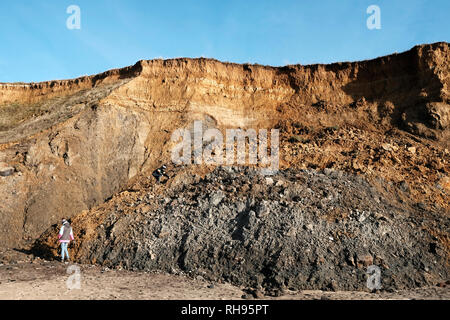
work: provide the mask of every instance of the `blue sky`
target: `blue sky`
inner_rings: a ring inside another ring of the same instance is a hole
[[[17,0],[0,2],[0,82],[34,82],[57,79],[65,79],[102,72],[110,69],[131,65],[142,59],[204,56],[232,62],[272,65],[325,63],[369,59],[395,52],[402,52],[418,44],[442,41],[450,42],[450,1],[446,0],[290,0],[267,1],[263,0],[209,1],[193,0],[175,1],[128,0]],[[369,30],[366,25],[368,5],[379,5],[381,12],[381,30]],[[65,12],[70,5],[78,5],[81,10],[81,30],[69,30],[65,24],[70,15]]]

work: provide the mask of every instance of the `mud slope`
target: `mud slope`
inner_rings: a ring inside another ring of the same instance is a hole
[[[84,210],[89,210],[126,189],[128,185],[162,162],[168,162],[171,148],[170,136],[174,130],[190,125],[194,119],[204,119],[219,128],[279,128],[281,132],[281,168],[310,169],[333,168],[370,177],[379,177],[409,192],[401,201],[420,203],[425,207],[430,206],[437,210],[448,210],[449,174],[449,47],[446,42],[414,47],[410,51],[367,61],[324,65],[273,67],[227,63],[206,59],[185,59],[140,61],[135,66],[78,79],[32,84],[0,84],[0,160],[2,168],[14,168],[13,172],[3,169],[6,176],[0,178],[0,246],[17,246],[20,239],[34,239],[62,217],[70,217]]]

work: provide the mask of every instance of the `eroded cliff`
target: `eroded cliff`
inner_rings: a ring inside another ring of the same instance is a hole
[[[397,188],[408,188],[409,196],[399,195],[399,201],[423,203],[448,212],[449,194],[449,69],[450,51],[447,42],[414,47],[410,51],[366,61],[304,66],[294,65],[279,68],[255,65],[242,65],[206,59],[182,59],[141,61],[133,66],[79,79],[30,84],[0,84],[0,160],[4,167],[14,168],[14,172],[0,179],[0,192],[2,199],[0,206],[0,245],[17,247],[23,239],[34,239],[62,217],[70,217],[82,211],[91,209],[124,190],[131,183],[148,175],[148,170],[169,162],[172,143],[169,138],[174,130],[188,126],[196,119],[208,121],[218,128],[280,128],[280,168],[315,169],[331,168],[364,175],[369,178],[378,177],[392,183]]]

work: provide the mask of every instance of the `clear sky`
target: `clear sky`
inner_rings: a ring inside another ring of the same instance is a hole
[[[11,1],[0,1],[0,82],[33,82],[57,79],[65,79],[94,74],[115,68],[131,65],[142,59],[185,57],[209,57],[232,62],[272,65],[325,63],[369,59],[395,52],[402,52],[418,44],[446,41],[450,43],[450,0],[231,0],[194,0],[174,1],[128,0],[15,0]],[[377,5],[381,11],[381,29],[368,30],[366,23],[370,15],[366,11],[370,5]],[[71,15],[65,12],[70,5],[77,5],[81,11],[81,29],[67,29],[66,22]]]

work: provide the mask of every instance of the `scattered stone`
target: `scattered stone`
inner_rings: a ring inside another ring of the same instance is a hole
[[[357,258],[357,266],[358,268],[367,267],[371,265],[373,265],[373,258],[371,255],[365,254],[367,255],[358,255]]]
[[[381,291],[378,289],[374,289],[370,291],[372,292],[370,293],[375,294],[380,294]]]
[[[278,182],[274,185],[278,187],[280,186],[283,186],[284,182],[281,180],[277,181]]]
[[[355,264],[354,257],[352,255],[348,255],[350,256],[347,256],[347,261],[349,265],[354,266],[355,266]]]
[[[254,298],[259,299],[264,299],[265,297],[263,293],[259,290],[256,289],[253,293]]]
[[[390,144],[388,143],[384,143],[383,145],[382,143],[382,148],[386,151],[397,151],[398,149],[398,147]]]
[[[402,190],[404,192],[409,192],[410,190],[409,185],[406,181],[402,181],[400,184],[400,190]]]
[[[419,202],[418,204],[417,202],[417,207],[422,210],[426,210],[427,208],[425,204],[421,202]]]
[[[166,226],[163,226],[159,232],[158,234],[158,238],[161,239],[168,237],[170,233],[170,229]]]
[[[269,205],[268,205],[266,201],[264,201],[257,207],[256,211],[256,214],[258,218],[260,218],[266,216],[270,211]]]
[[[1,176],[5,177],[10,176],[15,172],[15,168],[10,166],[7,165],[9,164],[4,163],[0,163],[0,176]]]
[[[247,289],[246,292],[247,294],[252,296],[253,298],[258,299],[264,299],[264,294],[258,289]]]
[[[303,139],[301,135],[292,135],[289,139],[288,141],[291,143],[302,142],[303,142]]]
[[[280,288],[275,288],[271,290],[270,290],[268,294],[269,296],[276,297],[280,297],[284,295],[284,293],[282,289]]]
[[[218,191],[211,195],[210,201],[211,205],[216,206],[220,203],[225,196],[223,192],[222,191]]]
[[[335,292],[339,290],[339,288],[337,282],[334,280],[332,280],[329,285],[329,288],[333,291]]]

